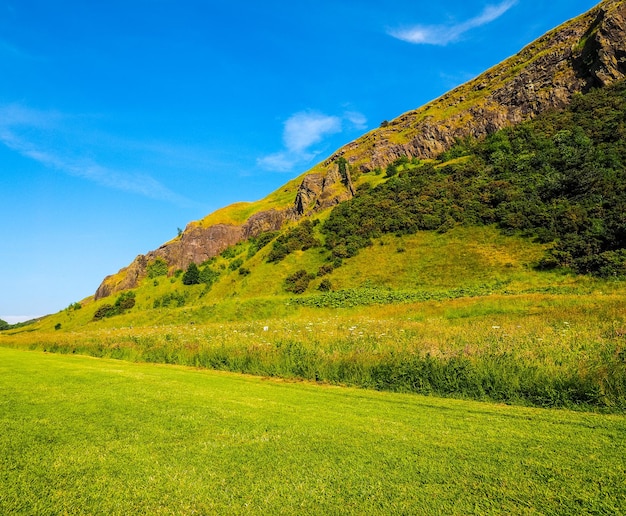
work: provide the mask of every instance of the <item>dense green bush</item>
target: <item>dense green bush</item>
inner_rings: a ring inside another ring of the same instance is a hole
[[[182,277],[182,281],[184,285],[194,285],[200,283],[200,272],[197,265],[194,262],[190,263]]]
[[[242,258],[238,258],[234,260],[229,264],[229,269],[232,271],[234,271],[240,268],[243,264],[243,260]]]
[[[280,231],[271,231],[262,233],[256,237],[249,238],[249,246],[247,256],[248,259],[254,256],[256,253],[267,245],[275,238],[280,234]]]
[[[220,257],[221,256],[226,259],[231,259],[242,253],[244,249],[243,248],[241,243],[231,246],[227,247],[225,250],[220,253]]]
[[[69,312],[70,311],[74,311],[82,309],[82,305],[80,302],[76,302],[69,305],[66,310]]]
[[[161,276],[167,275],[168,271],[168,264],[162,257],[158,257],[148,263],[146,267],[147,276],[151,279]]]
[[[95,312],[93,318],[94,322],[100,320],[106,317],[111,317],[122,313],[133,308],[136,302],[136,297],[135,292],[129,290],[121,293],[117,298],[114,304],[106,303],[100,306]]]
[[[207,265],[199,269],[199,281],[208,285],[208,286],[212,286],[219,277],[220,273],[216,271]]]
[[[308,273],[305,269],[301,269],[286,278],[284,286],[286,291],[291,292],[297,294],[301,294],[307,289],[309,284],[311,280],[315,278],[315,275]]]
[[[135,306],[136,298],[136,294],[132,291],[125,291],[120,294],[116,300],[115,305],[114,305],[119,312],[133,308]]]
[[[327,278],[326,278],[321,281],[319,287],[318,285],[318,290],[322,292],[327,292],[332,290],[332,285],[331,281]]]
[[[321,277],[331,273],[334,269],[335,268],[333,264],[329,263],[321,266],[318,271],[317,274],[318,277]]]
[[[112,305],[107,303],[100,306],[95,312],[93,318],[94,321],[100,320],[106,317],[110,317],[119,314],[119,309]]]

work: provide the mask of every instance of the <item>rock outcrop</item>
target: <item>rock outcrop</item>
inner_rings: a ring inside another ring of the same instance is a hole
[[[294,206],[295,212],[298,216],[302,216],[326,209],[352,197],[354,194],[354,189],[349,175],[344,179],[340,174],[338,165],[335,164],[325,175],[318,173],[312,173],[305,176],[297,192]]]
[[[137,256],[129,266],[122,269],[116,274],[106,277],[97,290],[95,295],[96,299],[106,297],[116,292],[136,287],[138,283],[146,274],[146,268],[149,263],[157,258],[163,258],[167,263],[171,270],[184,269],[191,263],[201,263],[219,254],[228,247],[248,238],[256,236],[263,232],[279,229],[290,216],[289,211],[268,210],[254,214],[242,226],[223,224],[217,224],[207,227],[200,227],[190,224],[178,238],[161,246],[157,249],[146,254]]]
[[[158,257],[165,259],[172,270],[186,268],[191,262],[200,263],[218,254],[231,245],[264,232],[279,229],[288,221],[293,221],[335,205],[353,196],[354,190],[349,174],[342,175],[338,164],[345,163],[350,167],[358,167],[365,172],[384,167],[401,156],[412,158],[433,158],[448,149],[457,141],[468,137],[481,138],[499,129],[530,119],[547,110],[561,108],[567,105],[575,94],[583,93],[594,87],[606,86],[626,76],[626,0],[605,0],[592,10],[548,33],[523,49],[519,53],[476,78],[419,109],[408,112],[342,148],[314,171],[303,178],[291,206],[257,212],[241,225],[217,224],[207,227],[190,224],[179,238],[135,259],[132,264],[104,280],[95,294],[96,299],[136,286],[145,275],[147,263]]]

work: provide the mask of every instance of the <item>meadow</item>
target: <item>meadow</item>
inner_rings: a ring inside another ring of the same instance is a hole
[[[381,303],[377,295],[367,304],[369,290],[357,290],[343,297],[344,307],[324,306],[319,296],[280,299],[233,300],[213,306],[188,306],[163,310],[158,325],[134,325],[130,313],[104,322],[71,331],[28,331],[28,327],[0,334],[1,346],[138,361],[185,365],[272,377],[311,380],[326,384],[347,385],[373,389],[475,399],[547,407],[561,407],[622,412],[626,407],[626,316],[620,284],[604,285],[606,292],[562,293],[492,294],[406,302]]]
[[[618,514],[626,512],[626,421],[623,416],[520,407],[284,381],[183,367],[140,363],[0,348],[0,512],[4,514],[543,514]]]

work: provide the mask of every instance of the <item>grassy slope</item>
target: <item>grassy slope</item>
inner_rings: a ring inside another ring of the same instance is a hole
[[[399,238],[388,235],[328,275],[335,289],[351,289],[347,301],[315,291],[322,278],[314,279],[307,294],[298,297],[284,292],[282,283],[285,276],[302,267],[313,273],[326,261],[318,249],[295,253],[276,265],[264,262],[269,246],[243,264],[253,272],[244,278],[226,266],[235,258],[222,258],[213,266],[225,268],[218,282],[207,293],[205,285],[184,286],[179,278],[161,277],[146,281],[136,291],[137,305],[127,313],[92,323],[95,308],[112,299],[86,303],[82,310],[66,310],[39,323],[0,333],[0,345],[143,361],[176,363],[269,376],[309,379],[378,389],[416,392],[550,406],[603,407],[612,410],[626,409],[626,366],[623,337],[626,333],[623,283],[561,273],[536,272],[529,265],[542,254],[542,246],[518,237],[508,237],[491,227],[457,228],[444,234],[425,232]],[[184,299],[183,307],[153,308],[154,301],[174,291]],[[390,304],[383,299],[391,286],[396,300]],[[247,255],[246,245],[240,246],[239,258]]]
[[[378,240],[372,247],[364,249],[356,256],[325,277],[331,281],[334,289],[356,288],[364,285],[405,290],[439,291],[459,287],[473,288],[481,285],[501,283],[509,292],[522,292],[531,289],[570,287],[586,290],[596,284],[604,284],[585,277],[554,273],[544,273],[533,271],[531,265],[542,256],[544,247],[522,238],[505,236],[493,227],[458,227],[446,233],[423,232],[400,238],[390,235]],[[230,259],[219,258],[214,267],[222,272],[218,282],[207,292],[204,285],[184,286],[180,278],[159,277],[156,281],[146,278],[136,290],[137,306],[126,314],[94,323],[89,323],[97,307],[114,301],[115,296],[95,302],[87,299],[82,310],[74,311],[62,311],[27,329],[49,331],[59,322],[64,330],[85,330],[132,325],[139,326],[159,323],[165,316],[169,323],[184,323],[190,320],[181,313],[192,311],[197,307],[224,304],[224,318],[229,319],[228,306],[259,298],[274,307],[278,317],[290,295],[284,291],[283,281],[285,277],[302,268],[314,274],[326,261],[327,254],[317,249],[293,253],[279,263],[265,263],[271,244],[252,257],[244,261],[244,266],[253,272],[244,278],[236,271],[230,271],[227,265],[237,258],[246,258],[247,246],[242,244],[237,257]],[[155,300],[171,292],[186,296],[184,310],[152,309]],[[305,295],[316,295],[321,278],[315,278]],[[252,312],[246,315],[251,319],[264,319],[266,312]],[[215,316],[205,322],[219,322],[220,316]]]
[[[625,417],[520,408],[281,382],[189,369],[0,349],[0,511],[5,514],[241,514],[367,514],[616,514],[626,512]]]

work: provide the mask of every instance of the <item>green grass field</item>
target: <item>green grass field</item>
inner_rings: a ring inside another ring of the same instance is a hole
[[[537,514],[623,514],[626,510],[626,420],[624,416],[526,408],[280,381],[173,366],[155,365],[0,348],[0,514]]]

